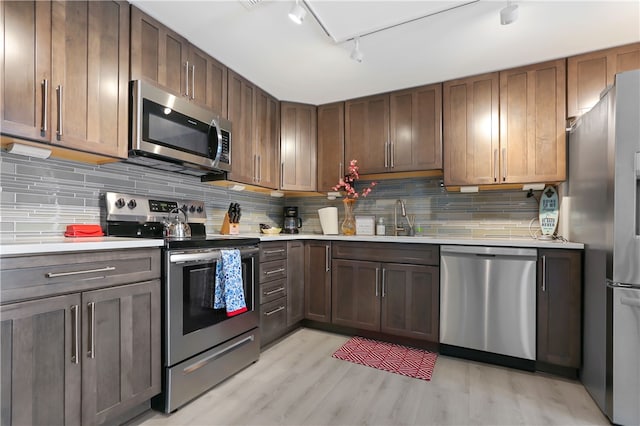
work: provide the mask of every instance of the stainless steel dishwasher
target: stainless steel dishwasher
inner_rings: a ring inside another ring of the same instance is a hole
[[[449,354],[509,365],[532,370],[536,355],[536,267],[537,249],[472,246],[446,246],[441,246],[440,338],[441,353]],[[531,361],[519,362],[510,357]]]

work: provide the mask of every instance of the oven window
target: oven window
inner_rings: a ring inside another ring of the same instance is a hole
[[[204,265],[196,265],[183,268],[183,335],[191,333],[211,326],[229,319],[225,309],[216,309],[205,307],[207,298],[211,296],[214,288],[216,263],[211,263]],[[252,298],[251,279],[250,275],[251,265],[250,261],[242,259],[242,272],[245,301],[249,311],[252,311]],[[243,315],[239,314],[231,318]]]

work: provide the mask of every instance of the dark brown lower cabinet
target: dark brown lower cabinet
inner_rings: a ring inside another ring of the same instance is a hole
[[[439,268],[433,266],[385,263],[342,259],[335,259],[333,263],[332,292],[332,320],[334,324],[435,342],[438,342],[439,322]]]
[[[381,315],[381,331],[385,333],[436,342],[439,336],[439,268],[431,266],[396,264],[382,264]]]
[[[304,301],[304,318],[310,320],[326,323],[331,323],[331,242],[327,241],[307,241],[305,244],[305,278]]]
[[[286,323],[287,327],[294,325],[304,319],[304,241],[287,241],[287,319]]]
[[[582,287],[582,252],[578,250],[546,249],[538,249],[537,309],[537,361],[556,366],[578,369],[581,364],[581,326],[582,322],[581,309]]]
[[[3,425],[42,424],[98,424],[118,422],[124,420],[121,416],[160,392],[160,281],[145,282],[0,306],[1,322],[1,377],[2,383],[1,412]]]
[[[365,330],[380,331],[380,307],[381,303],[380,296],[380,264],[376,262],[347,260],[343,259],[333,259],[332,264],[332,324],[347,326]]]

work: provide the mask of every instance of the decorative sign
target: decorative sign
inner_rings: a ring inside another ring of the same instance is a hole
[[[551,239],[551,237],[554,233],[558,224],[559,212],[558,194],[553,186],[549,186],[542,192],[539,205],[539,219],[542,235],[541,239]]]
[[[375,235],[375,216],[355,216],[356,224],[356,235]]]

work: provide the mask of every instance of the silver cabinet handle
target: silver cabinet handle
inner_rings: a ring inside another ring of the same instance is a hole
[[[283,287],[279,287],[279,288],[269,291],[262,292],[264,296],[268,296],[274,294],[275,294],[284,290],[285,288]]]
[[[389,149],[388,147],[389,143],[387,142],[385,142],[385,147],[384,145],[385,153],[384,167],[387,168],[388,166],[389,161],[388,159]]]
[[[507,171],[506,152],[506,148],[502,148],[502,157],[503,173],[502,180],[505,181],[506,181]]]
[[[72,305],[71,308],[72,334],[71,338],[72,348],[71,362],[75,364],[79,364],[79,328],[78,305]]]
[[[285,268],[280,268],[273,270],[264,272],[266,276],[273,274],[280,273],[285,271]]]
[[[283,189],[284,187],[284,164],[285,163],[281,162],[281,167],[280,184],[280,188]]]
[[[379,294],[379,268],[376,268],[375,271],[376,274],[375,279],[375,292],[376,298]]]
[[[89,327],[89,338],[88,357],[92,359],[95,358],[95,302],[89,302],[88,305]]]
[[[193,100],[195,100],[195,65],[192,65],[191,69],[192,71],[191,86],[191,95],[190,99]]]
[[[48,106],[47,108],[48,100],[48,80],[44,79],[41,84],[42,92],[42,112],[41,131],[43,134],[47,132],[48,122]]]
[[[546,256],[542,255],[544,256],[541,256],[542,264],[542,291],[545,292],[546,292]]]
[[[257,156],[258,155],[254,154],[254,160],[253,169],[254,167],[253,174],[253,181],[256,182],[257,182]]]
[[[392,168],[396,167],[394,166],[395,154],[395,144],[392,142],[390,142],[390,149],[389,147],[390,153],[390,167]]]
[[[63,135],[63,85],[58,85],[56,89],[57,97],[58,118],[57,129],[57,139],[60,140]]]
[[[382,271],[382,297],[385,297],[386,293],[385,288],[385,284],[386,278],[385,280],[386,274],[386,268],[383,268]]]
[[[258,160],[258,183],[262,182],[261,181],[261,157],[259,154],[257,158]]]
[[[111,266],[107,266],[107,267],[95,269],[87,270],[76,271],[66,272],[55,273],[51,272],[44,274],[48,278],[53,278],[57,277],[77,275],[84,274],[100,272],[112,271],[116,269],[115,267]]]
[[[498,176],[497,177],[498,157],[498,150],[496,149],[494,149],[494,163],[493,167],[494,171],[494,182],[497,182]]]
[[[326,245],[325,248],[325,272],[329,272],[330,270],[330,265],[329,254],[330,248],[329,250],[329,245]]]
[[[188,98],[189,98],[189,63],[187,60],[185,63],[185,91],[184,95]]]
[[[343,178],[344,178],[343,171],[343,163],[341,162],[339,162],[339,166],[338,181]]]
[[[255,339],[253,335],[251,335],[235,343],[230,346],[223,349],[191,365],[184,368],[182,373],[190,373],[199,369],[203,367],[214,359],[219,357],[233,350],[239,346],[243,345]]]
[[[285,249],[278,249],[274,250],[266,250],[262,252],[265,254],[271,254],[282,253],[286,251]]]
[[[277,308],[271,311],[267,312],[265,312],[264,316],[270,316],[285,309],[285,307],[281,305]]]

